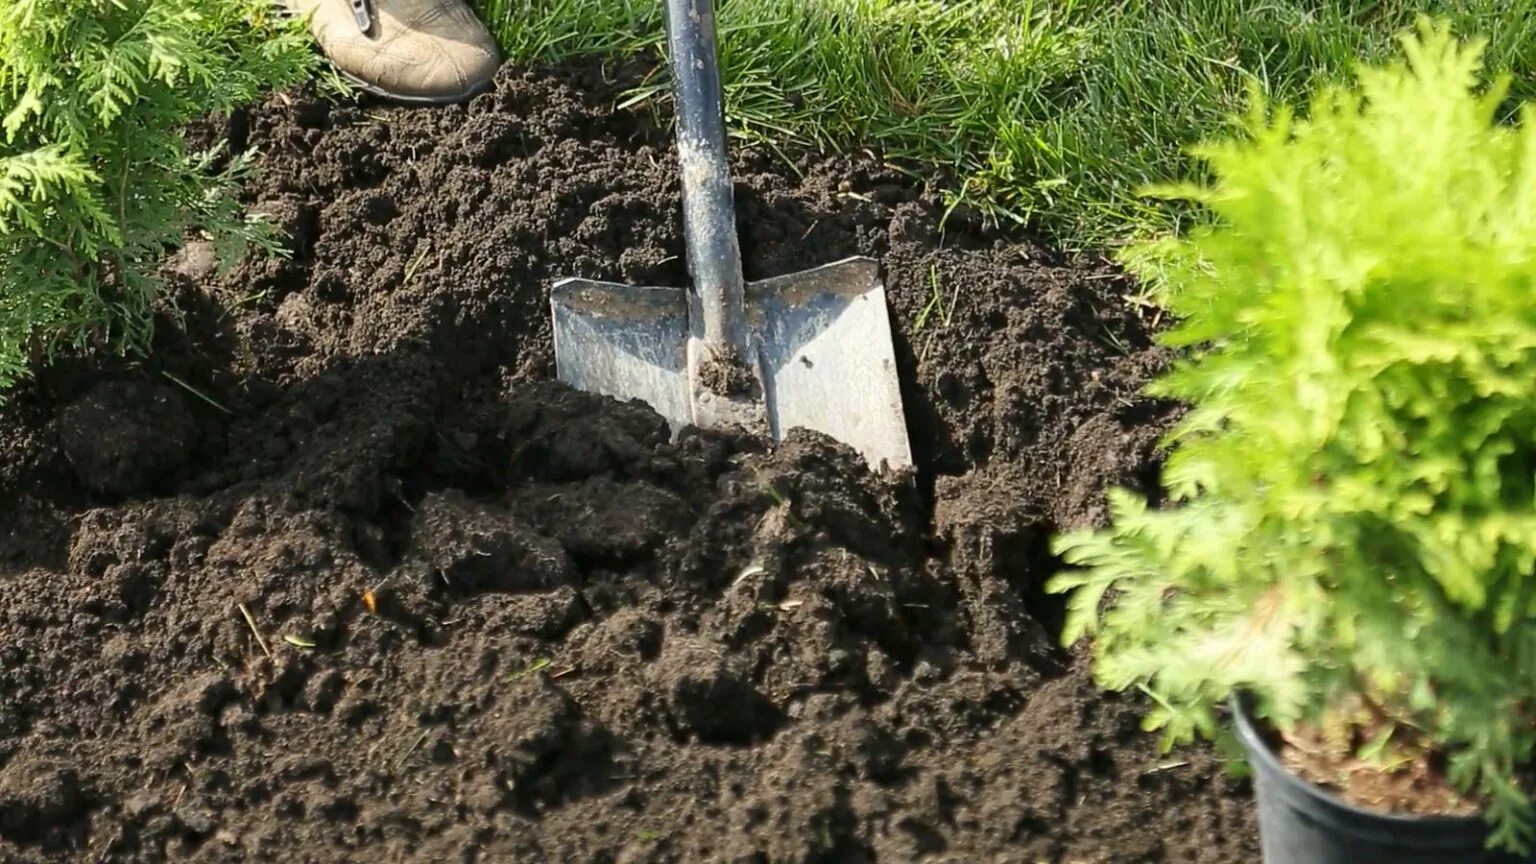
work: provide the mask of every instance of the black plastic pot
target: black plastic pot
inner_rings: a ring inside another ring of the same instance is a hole
[[[1290,773],[1280,762],[1239,697],[1233,704],[1237,732],[1251,765],[1259,811],[1260,837],[1264,864],[1534,864],[1536,855],[1524,858],[1486,849],[1487,825],[1481,818],[1421,817],[1380,814],[1355,807],[1319,787]]]

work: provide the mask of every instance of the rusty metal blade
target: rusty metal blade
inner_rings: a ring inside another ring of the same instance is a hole
[[[552,285],[551,298],[557,379],[575,388],[624,400],[641,399],[669,421],[674,433],[692,422],[687,357],[689,327],[687,295],[681,288],[641,287],[579,279],[564,279]]]
[[[908,468],[912,462],[885,292],[876,260],[856,257],[797,273],[751,283],[747,287],[747,316],[759,346],[759,360],[773,438],[781,440],[792,428],[801,427],[824,433],[853,447],[874,467]]]

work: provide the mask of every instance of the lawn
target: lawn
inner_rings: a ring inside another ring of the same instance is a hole
[[[1180,214],[1138,196],[1144,184],[1166,180],[1188,168],[1182,148],[1223,130],[1224,119],[1241,112],[1252,87],[1274,100],[1299,103],[1318,82],[1346,77],[1361,60],[1378,60],[1394,51],[1397,37],[1421,12],[1445,16],[1463,33],[1489,39],[1489,66],[1517,76],[1513,98],[1530,97],[1536,84],[1536,14],[1515,14],[1508,0],[1344,0],[728,0],[720,5],[722,50],[729,113],[744,137],[778,147],[879,148],[884,156],[919,173],[938,166],[948,173],[952,197],[1006,219],[1035,225],[1061,245],[1075,248],[1111,246],[1128,237],[1177,228]],[[660,4],[646,0],[479,0],[476,4],[511,58],[523,62],[589,55],[661,57]],[[664,99],[668,90],[658,61],[658,74],[628,97],[635,101]]]

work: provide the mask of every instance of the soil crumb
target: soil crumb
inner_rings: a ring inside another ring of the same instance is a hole
[[[699,375],[701,383],[714,393],[724,396],[743,396],[753,393],[757,388],[757,378],[735,347],[726,347],[717,349],[699,365]]]

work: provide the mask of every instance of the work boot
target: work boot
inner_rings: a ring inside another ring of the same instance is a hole
[[[322,51],[342,75],[364,89],[400,101],[426,103],[458,102],[477,94],[489,84],[499,65],[499,54],[493,38],[463,0],[281,0],[289,11],[300,16],[312,14],[311,29]]]

